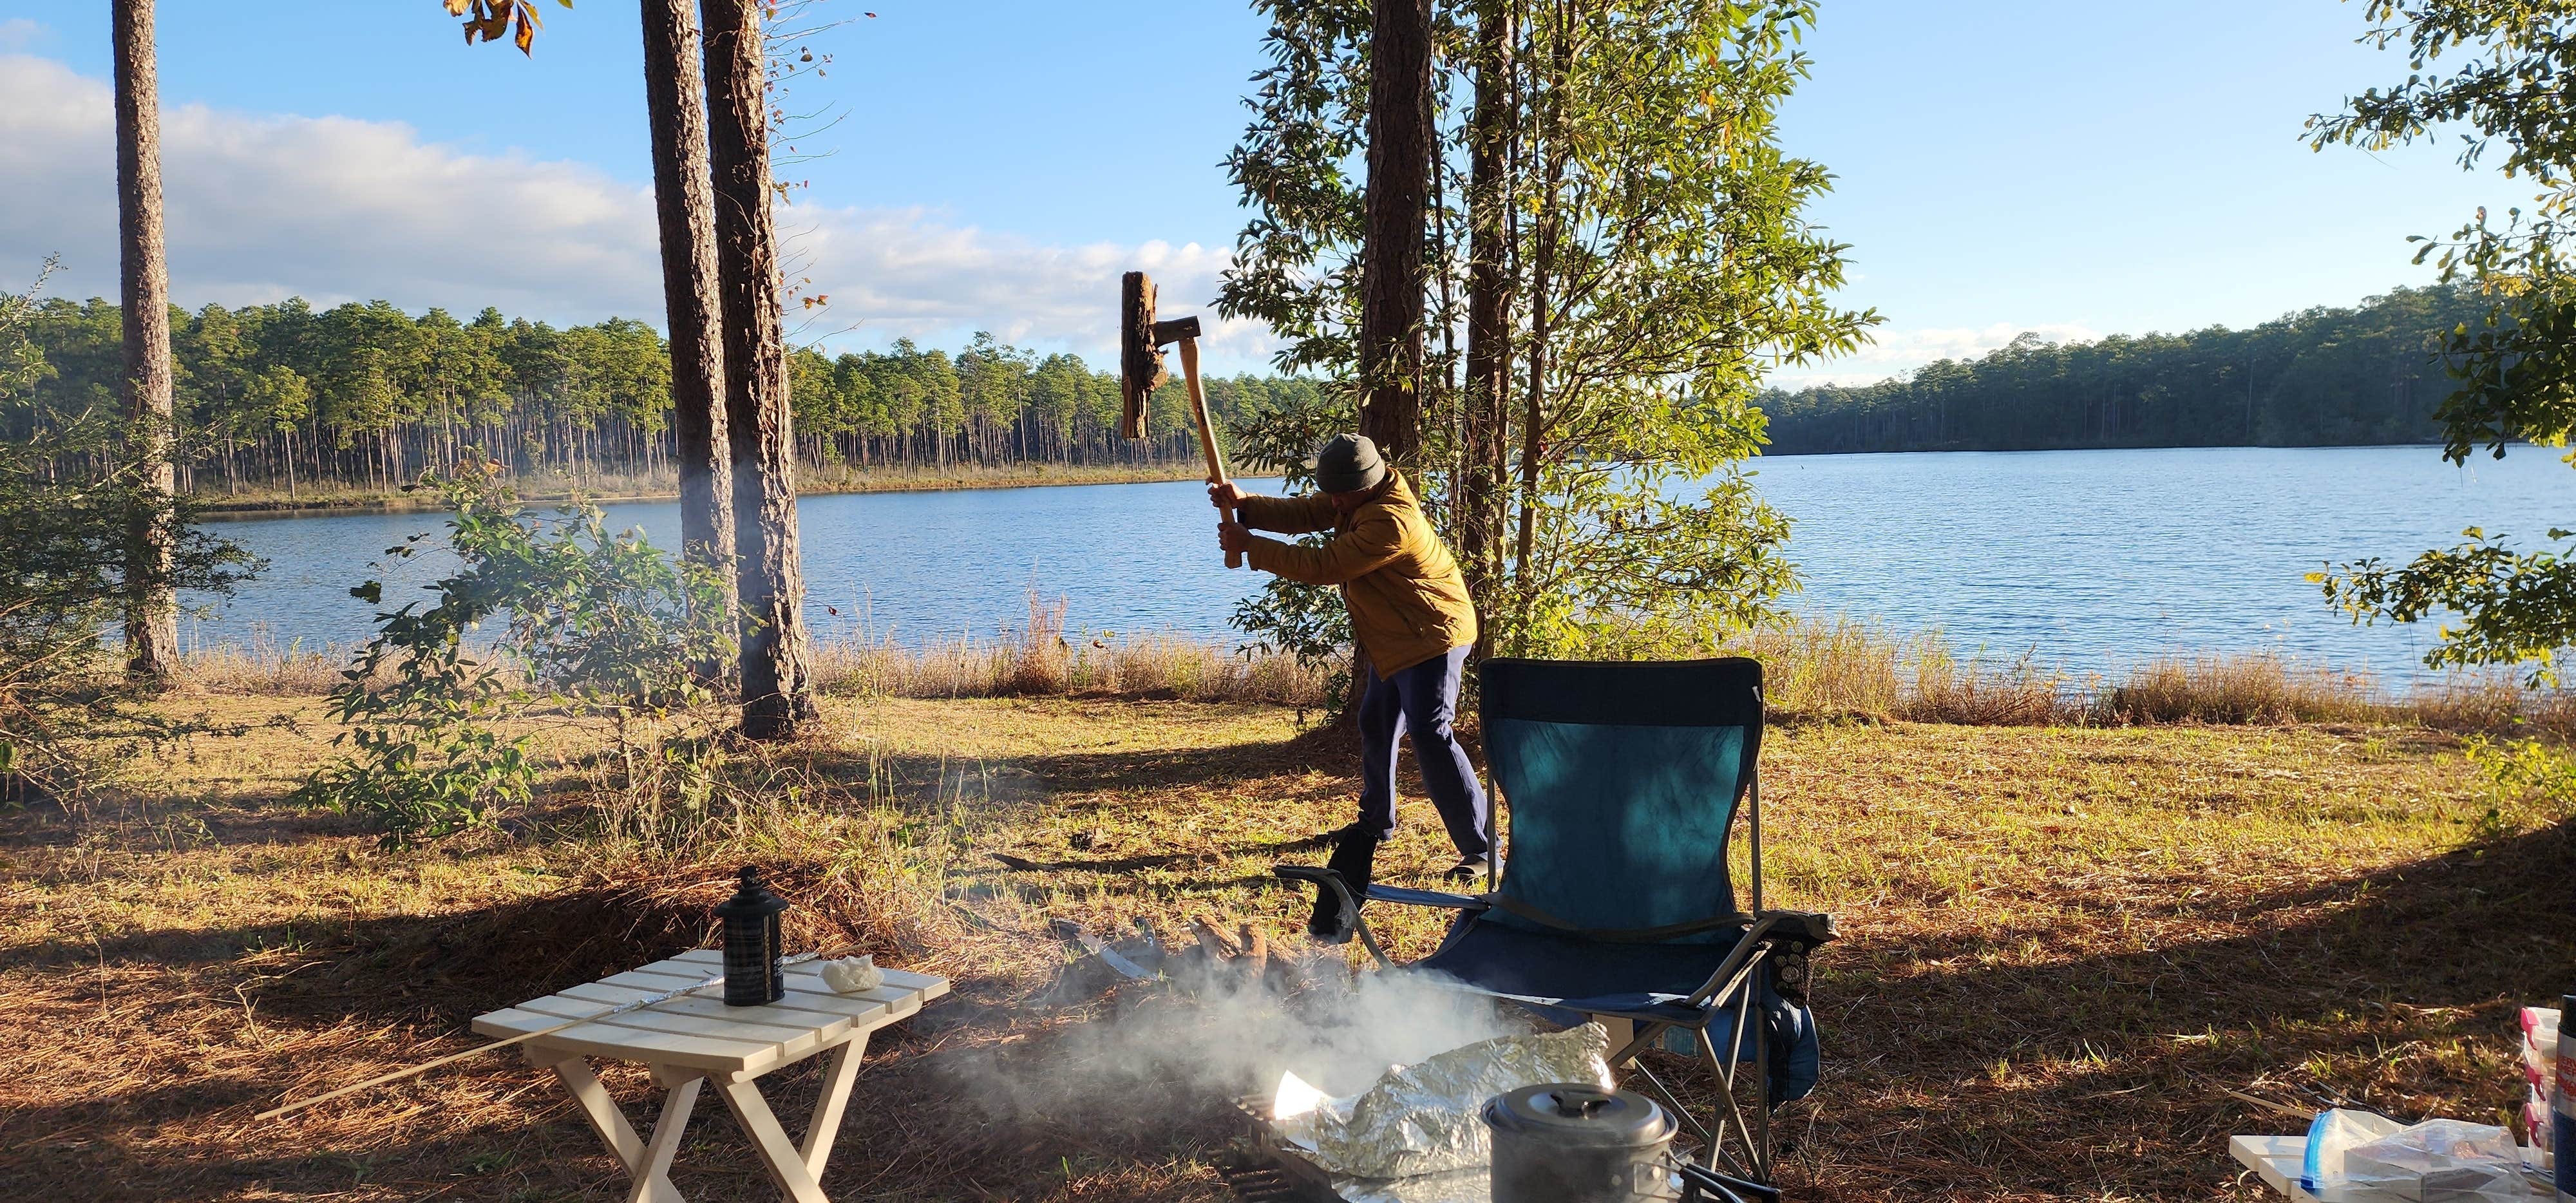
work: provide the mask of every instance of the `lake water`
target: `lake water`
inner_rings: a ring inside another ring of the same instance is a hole
[[[1942,628],[1961,648],[2101,670],[2165,652],[2273,650],[2313,663],[2410,677],[2434,632],[2416,627],[2353,628],[2301,578],[2327,560],[2404,557],[2451,542],[2470,524],[2532,544],[2553,524],[2576,526],[2576,474],[2543,449],[2454,469],[2428,447],[1887,454],[1790,457],[1758,461],[1760,491],[1796,523],[1790,550],[1807,581],[1794,609],[1880,618],[1896,629]],[[808,497],[800,502],[810,614],[820,635],[866,630],[908,641],[994,634],[1025,619],[1029,590],[1065,599],[1074,628],[1122,633],[1167,630],[1224,638],[1233,606],[1259,586],[1253,573],[1223,569],[1201,485],[1188,482]],[[266,575],[186,631],[200,642],[350,643],[367,636],[373,609],[345,592],[406,535],[439,528],[439,515],[350,515],[239,520],[218,527],[271,561]],[[612,526],[640,525],[661,546],[676,545],[676,507],[666,503],[610,506]],[[438,575],[441,565],[426,556],[386,576],[388,602]]]

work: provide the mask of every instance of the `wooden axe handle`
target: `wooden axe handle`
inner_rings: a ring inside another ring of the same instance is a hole
[[[1217,445],[1199,369],[1199,358],[1195,337],[1179,339],[1179,352],[1193,415],[1199,436],[1211,484],[1225,484],[1229,478],[1222,454]],[[1230,551],[1225,554],[1225,566],[1231,570],[1243,567],[1243,553]],[[1229,507],[1224,516],[1229,522],[1237,519],[1237,512]]]

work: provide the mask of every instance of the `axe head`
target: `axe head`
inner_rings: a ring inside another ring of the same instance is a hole
[[[1121,428],[1124,438],[1146,438],[1146,413],[1149,396],[1168,379],[1157,336],[1155,316],[1155,285],[1145,273],[1133,270],[1123,275],[1121,298],[1121,383],[1124,406]]]

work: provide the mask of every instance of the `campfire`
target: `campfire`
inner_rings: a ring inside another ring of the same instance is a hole
[[[1176,943],[1141,921],[1113,940],[1061,923],[1057,930],[1084,953],[1059,979],[1148,988],[1158,1006],[1133,1005],[1111,1023],[1163,1025],[1135,1033],[1136,1043],[1188,1047],[1193,1039],[1231,1040],[1238,1071],[1266,1090],[1236,1096],[1236,1106],[1273,1181],[1293,1185],[1297,1197],[1367,1203],[1470,1203],[1681,1198],[1681,1166],[1668,1155],[1677,1125],[1669,1113],[1650,1099],[1619,1091],[1606,1062],[1611,1037],[1598,1023],[1553,1032],[1425,974],[1317,972],[1246,926],[1226,927],[1202,915]]]

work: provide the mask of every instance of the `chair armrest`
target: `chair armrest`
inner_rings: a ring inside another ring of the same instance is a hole
[[[1756,928],[1761,931],[1761,937],[1771,942],[1799,945],[1803,949],[1810,949],[1832,941],[1839,935],[1831,914],[1809,912],[1766,910],[1755,916]]]
[[[1366,892],[1367,899],[1398,904],[1453,909],[1471,912],[1480,912],[1490,909],[1491,904],[1481,898],[1442,891],[1371,885]]]

